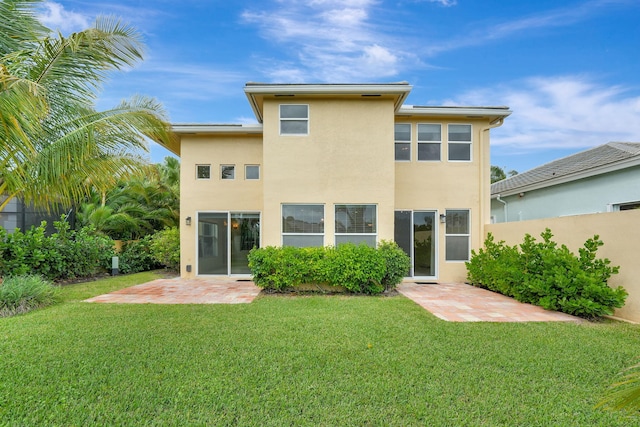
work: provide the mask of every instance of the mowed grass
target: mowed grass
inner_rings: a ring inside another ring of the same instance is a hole
[[[620,370],[636,361],[640,353],[639,326],[618,323],[449,323],[438,319],[404,297],[282,296],[260,297],[250,305],[148,305],[92,304],[79,301],[107,290],[144,282],[157,277],[148,273],[64,287],[65,303],[17,317],[0,319],[0,425],[281,425],[514,426],[640,426],[640,417],[593,408]]]

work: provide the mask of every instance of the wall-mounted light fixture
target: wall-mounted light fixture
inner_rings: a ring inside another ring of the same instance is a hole
[[[185,220],[186,227],[187,226],[191,226],[191,217],[189,216],[187,216]]]
[[[440,223],[446,223],[446,216],[445,214],[441,214],[439,215]]]

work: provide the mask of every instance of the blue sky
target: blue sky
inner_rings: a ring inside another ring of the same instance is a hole
[[[137,93],[160,99],[174,123],[252,123],[256,122],[242,89],[246,82],[386,82],[407,81],[414,87],[406,103],[412,105],[507,105],[514,111],[502,127],[492,131],[492,164],[521,172],[563,156],[612,141],[640,142],[640,0],[251,0],[247,1],[213,0],[57,0],[43,3],[41,18],[47,25],[65,34],[90,26],[97,15],[117,15],[143,33],[148,48],[145,61],[135,68],[114,75],[101,94],[98,107],[104,110]],[[168,152],[154,145],[151,159],[159,162]]]

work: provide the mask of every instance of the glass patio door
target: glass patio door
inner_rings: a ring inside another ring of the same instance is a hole
[[[395,212],[394,238],[396,242],[411,258],[412,263],[409,275],[411,277],[435,278],[437,274],[436,265],[436,243],[437,239],[436,230],[436,211],[413,211],[407,210]]]
[[[251,248],[260,246],[260,213],[221,212],[213,213],[198,213],[198,239],[197,243],[198,261],[197,275],[215,275],[250,274],[247,256]]]

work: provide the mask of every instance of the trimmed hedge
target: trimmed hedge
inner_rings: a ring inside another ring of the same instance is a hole
[[[604,244],[597,235],[587,240],[577,256],[564,245],[559,246],[551,240],[553,235],[548,227],[541,235],[542,241],[538,242],[529,234],[525,235],[523,243],[518,246],[507,246],[504,241],[496,242],[490,232],[482,248],[477,253],[473,250],[471,260],[466,263],[469,282],[473,285],[495,291],[514,298],[519,301],[541,306],[545,309],[559,311],[586,318],[594,318],[604,315],[612,315],[615,309],[623,306],[628,294],[623,287],[612,288],[607,285],[608,279],[619,271],[619,266],[611,266],[611,260],[596,258],[597,249]]]
[[[255,285],[266,289],[280,291],[306,284],[321,284],[341,288],[354,293],[378,294],[386,290],[394,289],[408,272],[410,265],[410,258],[393,242],[382,241],[377,248],[372,248],[364,244],[356,245],[348,242],[335,247],[310,247],[306,248],[284,247],[269,247],[251,249],[248,258]]]

